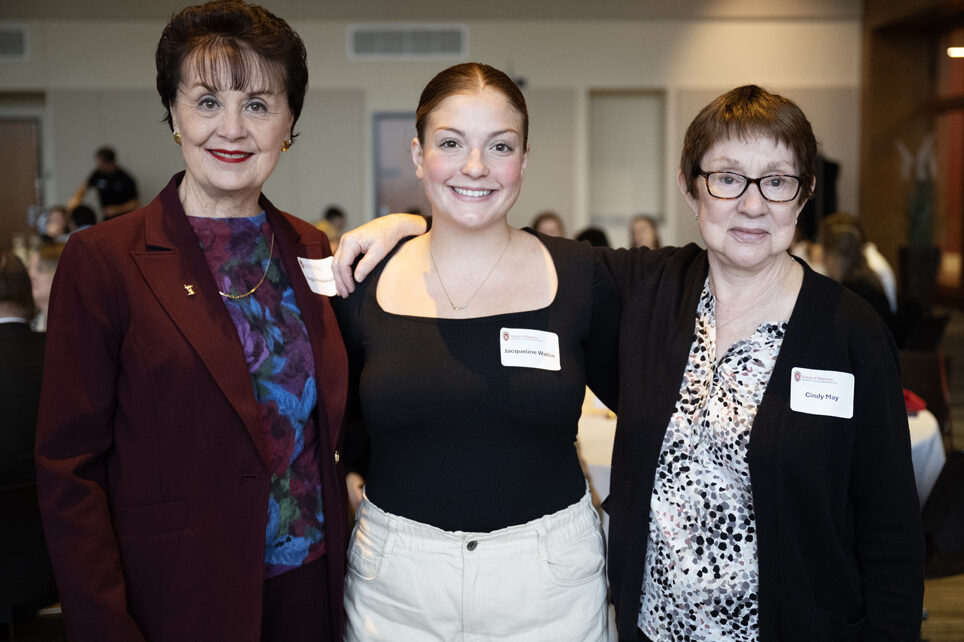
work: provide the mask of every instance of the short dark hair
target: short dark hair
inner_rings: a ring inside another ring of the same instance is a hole
[[[690,194],[694,193],[696,182],[700,175],[702,157],[710,147],[722,140],[731,137],[743,139],[754,136],[770,138],[787,146],[794,155],[801,183],[799,199],[803,203],[812,196],[812,188],[816,170],[817,144],[810,124],[802,110],[792,101],[755,85],[746,85],[731,90],[720,96],[703,108],[690,124],[685,135],[680,166]]]
[[[284,21],[262,7],[239,0],[213,0],[202,5],[188,7],[173,15],[162,33],[156,52],[156,87],[167,113],[165,121],[172,127],[171,108],[175,101],[184,63],[193,54],[198,73],[207,81],[215,81],[225,76],[229,77],[232,89],[243,90],[254,73],[259,72],[286,92],[288,104],[293,116],[292,131],[302,111],[308,80],[305,45],[299,35]]]
[[[342,209],[336,206],[330,206],[325,209],[323,217],[326,221],[330,221],[335,218],[340,218],[344,219],[345,215]]]
[[[109,146],[103,146],[96,150],[95,157],[103,162],[113,164],[116,160],[116,154],[114,149]]]
[[[74,208],[71,214],[71,217],[75,226],[78,227],[93,225],[97,223],[96,215],[93,209],[83,203]]]
[[[424,136],[428,118],[441,102],[453,95],[480,92],[488,86],[503,94],[516,111],[520,114],[522,121],[522,145],[524,150],[527,144],[529,119],[525,99],[518,85],[504,72],[483,63],[470,62],[452,66],[440,72],[432,78],[422,91],[416,113],[416,130],[419,141],[424,144],[425,140]]]
[[[27,269],[19,258],[10,251],[0,251],[0,302],[14,304],[20,307],[26,317],[32,317],[35,311],[35,306],[32,291],[31,281]]]
[[[587,227],[578,234],[575,238],[576,241],[585,241],[594,247],[610,247],[608,237],[602,229],[595,227]]]

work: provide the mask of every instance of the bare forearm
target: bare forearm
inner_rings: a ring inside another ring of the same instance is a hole
[[[65,207],[68,213],[72,212],[77,206],[81,204],[85,196],[89,186],[86,183],[79,187],[73,196],[68,201]]]
[[[410,214],[390,214],[373,220],[344,234],[340,240],[333,264],[334,275],[338,292],[341,296],[346,296],[354,291],[354,283],[364,280],[371,271],[395,246],[402,238],[426,233],[427,223],[423,217]],[[352,264],[363,253],[364,257],[360,260],[352,274]]]

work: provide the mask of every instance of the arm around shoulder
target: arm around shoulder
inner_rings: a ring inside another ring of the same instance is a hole
[[[363,281],[385,256],[405,237],[424,234],[429,226],[425,217],[409,214],[389,214],[375,219],[344,234],[340,240],[333,264],[334,275],[339,295],[346,296],[354,291],[355,283]],[[356,258],[363,255],[353,270]]]
[[[586,364],[588,385],[600,400],[612,411],[618,407],[619,372],[618,361],[618,340],[621,309],[620,295],[613,277],[596,255],[593,261],[594,272],[592,289],[593,295],[591,332],[587,344]]]

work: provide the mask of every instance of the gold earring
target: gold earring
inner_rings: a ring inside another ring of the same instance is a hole
[[[176,131],[173,132],[173,137],[174,141],[177,145],[181,145],[182,143],[181,135]]]
[[[291,139],[288,139],[283,142],[282,147],[282,151],[285,152],[292,146],[293,142]]]

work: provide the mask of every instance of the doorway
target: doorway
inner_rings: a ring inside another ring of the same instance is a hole
[[[3,197],[0,201],[0,248],[11,249],[14,234],[30,234],[34,232],[29,221],[43,209],[40,149],[40,119],[28,118],[0,118],[0,158],[5,158],[5,170],[0,173],[0,193]]]

